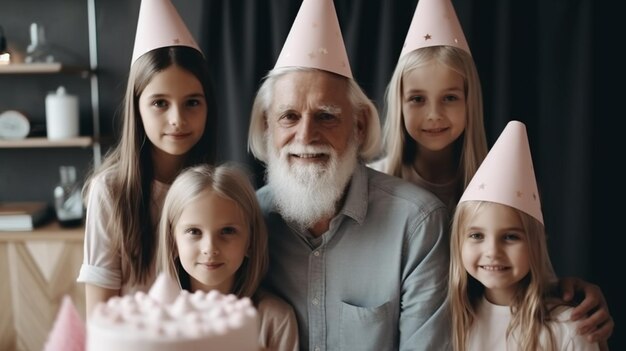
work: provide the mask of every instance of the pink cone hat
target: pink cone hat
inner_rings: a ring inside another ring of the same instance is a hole
[[[175,279],[171,277],[167,274],[162,271],[157,277],[155,281],[151,287],[148,293],[149,296],[163,304],[170,304],[175,301],[180,293],[181,289]]]
[[[410,52],[419,48],[434,46],[450,46],[457,47],[471,54],[469,47],[453,6],[450,0],[419,0],[408,32],[405,41],[400,57]]]
[[[352,75],[349,63],[333,1],[329,0],[303,0],[302,4],[292,26],[285,43],[274,68],[287,67],[293,66],[314,68],[332,72],[350,78]]]
[[[507,125],[479,168],[467,187],[459,202],[476,200],[493,202],[503,204],[520,210],[534,217],[543,224],[543,218],[536,180],[525,125],[518,121],[510,121]]]
[[[85,351],[86,331],[84,322],[75,307],[70,297],[66,295],[63,299],[52,329],[49,334],[46,342],[42,351]]]
[[[182,19],[170,0],[142,0],[140,8],[134,47],[131,63],[131,65],[142,55],[152,50],[163,47],[172,46],[187,46],[195,49],[201,51]]]

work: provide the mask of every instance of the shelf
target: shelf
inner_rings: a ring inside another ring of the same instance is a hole
[[[73,228],[62,228],[57,221],[52,220],[38,227],[31,231],[0,231],[0,242],[8,242],[23,241],[38,240],[73,241],[82,241],[84,238],[84,226],[81,226]]]
[[[0,74],[38,74],[61,73],[80,73],[87,76],[91,70],[81,67],[64,65],[60,63],[15,63],[17,64],[0,65]]]
[[[0,148],[52,148],[79,147],[85,148],[94,145],[94,138],[87,136],[78,137],[58,140],[49,140],[45,137],[32,137],[19,140],[0,140]]]

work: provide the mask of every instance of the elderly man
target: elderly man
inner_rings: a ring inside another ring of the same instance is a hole
[[[332,1],[304,0],[276,66],[269,74],[258,91],[254,104],[249,134],[249,147],[252,153],[267,165],[267,185],[256,192],[266,218],[270,235],[270,270],[266,285],[293,305],[298,318],[301,347],[306,350],[359,350],[442,349],[448,341],[449,325],[445,301],[448,266],[447,209],[434,195],[409,183],[365,167],[364,163],[378,154],[380,147],[380,124],[376,109],[352,78]],[[317,13],[325,14],[319,18],[309,18]],[[299,31],[318,30],[313,34]],[[313,47],[301,48],[311,42]]]

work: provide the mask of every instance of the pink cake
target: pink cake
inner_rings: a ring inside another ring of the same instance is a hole
[[[257,312],[248,298],[239,299],[233,295],[224,295],[214,291],[208,293],[196,292],[192,294],[181,290],[162,274],[157,280],[148,294],[140,292],[122,297],[115,297],[97,306],[88,321],[87,338],[87,351],[111,351],[142,350],[153,351],[172,350],[191,351],[200,350],[204,351],[219,350],[258,350],[258,319]]]

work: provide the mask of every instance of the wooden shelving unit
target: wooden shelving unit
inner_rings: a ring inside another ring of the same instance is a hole
[[[0,139],[0,148],[55,148],[78,147],[84,148],[91,147],[94,142],[94,138],[87,136],[81,136],[83,137],[78,137],[59,140],[50,140],[45,137],[32,137],[19,140],[4,140]]]
[[[61,227],[56,220],[51,220],[43,224],[30,231],[0,231],[0,243],[5,242],[28,241],[35,240],[58,241],[77,241],[82,243],[84,236],[84,226],[69,228]]]
[[[0,286],[0,350],[38,351],[43,349],[54,322],[63,296],[70,296],[80,314],[84,316],[85,308],[85,286],[76,281],[83,259],[85,226],[73,228],[61,227],[57,220],[52,219],[30,231],[0,231],[0,275],[2,282]],[[91,149],[93,154],[93,166],[97,167],[101,163],[99,98],[97,41],[96,0],[84,0],[86,3],[87,31],[89,39],[89,65],[75,66],[58,63],[17,63],[6,65],[0,65],[0,79],[6,78],[10,81],[26,81],[47,80],[56,75],[77,75],[89,82],[91,114],[93,130],[89,135],[60,140],[49,140],[45,137],[33,137],[20,140],[0,140],[0,149],[51,148],[80,148]],[[18,17],[21,23],[29,23],[36,18]],[[0,85],[0,95],[3,89],[20,89]],[[55,1],[60,6],[65,6],[65,2]],[[5,167],[3,158],[0,162],[0,167]],[[11,186],[2,182],[0,187]],[[75,77],[58,77],[63,80]],[[19,111],[19,105],[11,108]],[[8,106],[2,106],[0,110],[5,110]],[[24,2],[26,7],[31,2]]]
[[[6,65],[0,65],[0,75],[27,75],[50,74],[79,74],[83,78],[90,78],[91,103],[93,130],[90,136],[84,136],[62,140],[52,141],[45,138],[34,137],[21,140],[4,140],[0,139],[0,148],[52,148],[77,147],[82,148],[91,147],[93,152],[93,163],[96,167],[100,165],[102,157],[100,141],[99,90],[97,69],[98,65],[97,58],[97,49],[96,0],[86,0],[87,4],[88,29],[89,43],[89,57],[90,65],[88,68],[68,65],[56,62],[48,63],[14,63]]]
[[[90,74],[90,69],[82,67],[64,65],[60,63],[14,63],[16,64],[0,65],[0,74],[44,74],[67,73],[73,73],[71,74],[79,73],[85,76]]]

